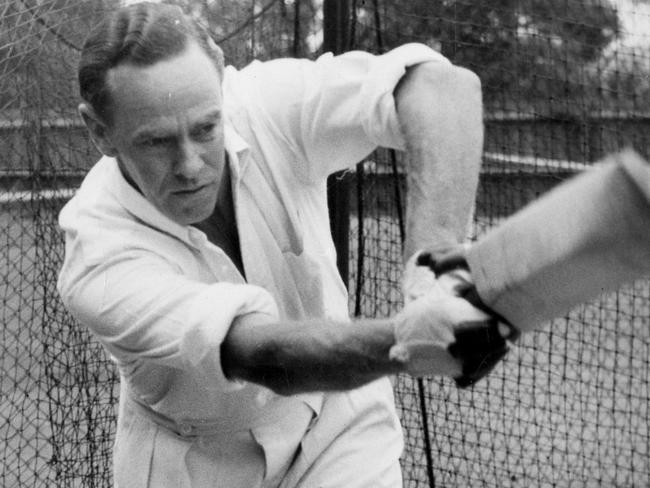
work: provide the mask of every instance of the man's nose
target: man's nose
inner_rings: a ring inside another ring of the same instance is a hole
[[[204,164],[200,150],[192,141],[184,140],[179,142],[177,150],[176,161],[174,167],[174,172],[175,176],[186,179],[192,179],[198,176]]]

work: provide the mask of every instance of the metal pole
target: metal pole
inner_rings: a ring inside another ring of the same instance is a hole
[[[343,173],[337,173],[329,176],[327,186],[328,203],[330,214],[330,227],[337,253],[337,268],[347,288],[349,276],[349,247],[350,177]],[[349,0],[323,0],[323,51],[338,54],[345,52],[349,46]]]

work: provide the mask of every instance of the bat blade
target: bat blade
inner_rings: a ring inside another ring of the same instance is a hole
[[[467,249],[467,259],[479,295],[484,302],[521,330],[532,330],[547,320],[564,315],[573,307],[590,300],[603,292],[617,290],[621,285],[650,275],[650,165],[634,152],[629,150],[609,157],[589,170],[560,185],[506,220]]]

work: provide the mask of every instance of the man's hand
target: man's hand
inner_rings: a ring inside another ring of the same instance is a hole
[[[420,297],[407,303],[403,310],[395,316],[395,344],[390,351],[390,358],[404,364],[408,373],[417,377],[432,375],[444,375],[456,378],[463,374],[463,362],[451,352],[451,347],[455,341],[455,332],[460,326],[479,329],[486,328],[490,317],[463,299],[439,289],[435,292],[431,291]]]
[[[508,341],[515,341],[519,335],[519,331],[504,319],[484,304],[476,291],[462,246],[434,253],[425,251],[417,253],[407,263],[403,284],[403,289],[406,303],[428,295],[438,295],[443,292],[460,298],[483,312],[483,320],[463,320],[455,323],[453,327],[454,340],[449,344],[448,352],[462,364],[462,374],[455,376],[457,386],[464,387],[472,385],[490,372],[509,350]]]
[[[471,275],[464,259],[464,252],[454,249],[453,257],[451,253],[452,247],[438,252],[428,251],[417,252],[406,262],[402,282],[402,292],[406,303],[428,294],[443,291],[456,296],[460,296],[460,290],[466,288],[466,285],[472,283]],[[443,255],[447,257],[444,262],[438,262],[437,267],[434,257]],[[445,268],[440,267],[442,263]]]

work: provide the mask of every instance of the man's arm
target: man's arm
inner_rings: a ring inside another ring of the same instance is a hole
[[[393,320],[368,320],[356,321],[350,324],[335,324],[325,319],[318,319],[304,322],[268,323],[268,318],[255,314],[251,314],[237,318],[221,347],[221,360],[225,374],[229,377],[261,384],[281,394],[288,394],[312,391],[346,390],[357,387],[383,376],[396,374],[405,370],[404,363],[389,359],[389,351],[394,342]]]
[[[221,346],[221,362],[224,373],[228,378],[249,381],[263,385],[283,394],[313,391],[344,390],[360,386],[382,376],[405,372],[416,376],[433,375],[460,376],[462,364],[452,356],[447,347],[453,340],[453,328],[460,323],[485,323],[489,318],[464,300],[446,293],[439,293],[412,301],[399,313],[390,319],[374,319],[358,320],[351,323],[338,323],[325,319],[280,323],[263,314],[244,314],[235,320]]]
[[[448,64],[428,62],[415,65],[409,69],[394,91],[398,118],[405,141],[408,155],[407,177],[408,187],[406,237],[404,251],[406,264],[402,286],[406,301],[434,292],[441,287],[450,293],[461,296],[488,314],[492,321],[464,322],[456,325],[450,351],[463,365],[462,375],[454,377],[458,385],[464,387],[472,384],[485,375],[498,363],[508,350],[507,338],[510,330],[501,323],[501,318],[471,299],[464,290],[472,289],[472,277],[467,273],[460,275],[457,270],[432,272],[436,260],[443,251],[455,248],[467,238],[478,182],[483,142],[482,101],[480,80],[471,71]]]
[[[394,91],[398,118],[406,141],[408,158],[407,175],[408,188],[406,237],[403,256],[407,259],[420,249],[436,249],[453,246],[466,238],[476,194],[483,142],[482,100],[480,80],[471,71],[445,63],[427,62],[410,67]]]

